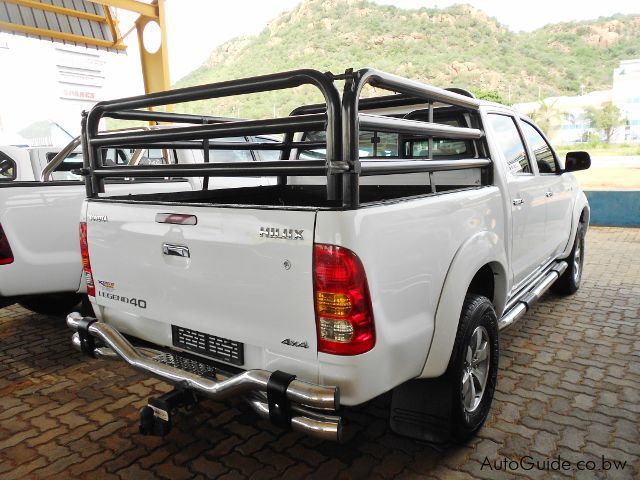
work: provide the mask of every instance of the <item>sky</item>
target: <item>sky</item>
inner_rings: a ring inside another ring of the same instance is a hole
[[[166,19],[171,83],[175,82],[204,63],[214,48],[233,38],[258,34],[269,22],[283,12],[295,8],[301,0],[166,0]],[[18,131],[36,120],[66,116],[73,119],[72,133],[77,133],[79,112],[87,106],[79,105],[76,112],[59,113],[58,87],[54,85],[56,76],[54,52],[51,43],[0,33],[0,72],[11,71],[12,75],[0,75],[0,131]],[[588,19],[620,13],[640,13],[640,1],[620,0],[536,0],[532,1],[468,0],[375,0],[376,3],[391,5],[403,8],[444,7],[457,3],[468,3],[494,17],[513,31],[532,30],[550,23]],[[105,84],[101,94],[103,99],[122,97],[144,93],[135,32],[126,39],[129,46],[127,54],[105,54]],[[136,16],[119,11],[121,32],[127,32]]]

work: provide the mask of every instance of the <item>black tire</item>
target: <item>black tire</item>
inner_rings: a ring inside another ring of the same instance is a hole
[[[64,315],[73,311],[75,307],[78,307],[82,300],[81,295],[73,293],[60,293],[56,294],[52,294],[31,296],[22,298],[18,304],[36,313],[47,315]]]
[[[567,268],[557,281],[551,287],[552,291],[560,295],[570,295],[575,293],[580,287],[583,269],[585,248],[585,228],[583,223],[579,223],[577,229],[573,247],[569,256],[566,260],[568,264]]]
[[[0,308],[4,308],[12,305],[16,303],[16,298],[10,297],[0,297]]]
[[[482,427],[488,416],[496,387],[499,356],[498,320],[492,303],[488,298],[475,294],[467,294],[464,301],[456,338],[449,365],[445,377],[451,392],[452,403],[451,420],[451,434],[454,439],[461,442],[469,439]],[[482,351],[487,353],[486,361],[480,359],[484,357]],[[477,345],[478,336],[481,340],[479,349]],[[481,394],[476,393],[481,386]],[[477,344],[474,348],[471,343]],[[480,375],[484,371],[484,376]]]

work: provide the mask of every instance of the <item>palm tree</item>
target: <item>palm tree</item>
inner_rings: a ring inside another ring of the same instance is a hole
[[[538,101],[538,108],[529,115],[534,122],[539,126],[541,130],[548,134],[550,130],[556,128],[561,116],[559,111],[555,107],[557,99],[553,100],[546,99]]]

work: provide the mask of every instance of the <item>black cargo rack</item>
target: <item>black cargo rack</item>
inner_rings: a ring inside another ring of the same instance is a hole
[[[186,88],[98,103],[83,118],[83,144],[87,181],[87,196],[93,198],[104,192],[104,179],[118,177],[204,177],[207,186],[209,177],[277,176],[284,180],[288,176],[325,176],[327,181],[327,200],[338,202],[348,209],[359,206],[359,176],[482,168],[486,179],[491,165],[478,114],[480,102],[473,97],[428,85],[369,68],[356,71],[350,69],[340,75],[305,69]],[[322,93],[325,103],[321,105],[308,105],[297,108],[287,117],[259,120],[240,120],[188,114],[150,111],[145,109],[194,101],[292,88],[312,84]],[[374,161],[359,157],[358,139],[360,129],[419,136],[429,140],[429,157],[411,160]],[[108,147],[128,147],[203,149],[204,164],[149,165],[132,167],[104,166],[100,160],[100,150]],[[209,163],[209,148],[224,149],[281,150],[281,161]],[[433,160],[433,138],[476,141],[476,155],[472,158],[449,160]],[[169,128],[98,133],[98,124],[103,117],[133,120],[180,123],[190,125]],[[370,109],[426,104],[428,111],[428,122],[360,112]],[[457,127],[433,122],[435,103],[462,109],[472,114],[469,127]],[[282,142],[220,142],[210,143],[210,139],[238,136],[255,136],[284,133]],[[326,148],[326,160],[288,160],[292,149]],[[321,130],[326,133],[326,142],[294,141],[294,134]],[[365,84],[395,93],[382,97],[360,99]],[[345,81],[342,99],[334,83],[339,80]]]

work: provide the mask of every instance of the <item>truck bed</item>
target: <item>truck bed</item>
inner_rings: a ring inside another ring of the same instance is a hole
[[[197,205],[208,205],[222,207],[266,207],[298,209],[342,209],[340,202],[327,200],[326,195],[326,187],[322,185],[278,185],[276,186],[263,186],[202,191],[192,191],[113,196],[109,197],[109,202]],[[437,185],[437,193],[432,193],[430,185],[364,185],[360,186],[361,205],[363,206],[405,198],[427,196],[461,189],[476,188],[465,185]]]

